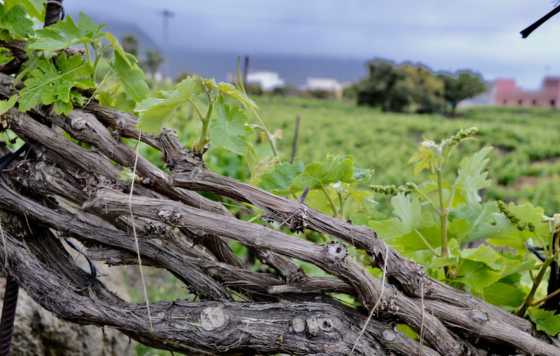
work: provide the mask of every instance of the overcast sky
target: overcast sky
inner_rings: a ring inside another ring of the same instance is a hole
[[[164,9],[172,10],[176,15],[170,22],[170,46],[205,50],[331,56],[364,59],[375,57],[384,57],[400,61],[405,60],[421,61],[437,69],[456,69],[466,67],[479,70],[489,79],[500,77],[516,77],[524,86],[537,87],[543,75],[560,75],[560,16],[552,20],[526,40],[520,38],[519,31],[549,11],[554,5],[548,0],[292,0],[65,0],[65,5],[71,14],[81,10],[100,19],[124,21],[136,24],[158,43],[162,38],[162,21],[159,13]]]

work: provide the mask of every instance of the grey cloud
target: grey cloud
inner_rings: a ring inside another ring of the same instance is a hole
[[[202,1],[180,0],[115,0],[77,1],[66,0],[67,6],[72,13],[81,10],[94,14],[98,17],[136,23],[156,41],[161,39],[162,24],[158,12],[165,8],[173,10],[177,15],[171,21],[170,29],[172,33],[169,45],[176,48],[183,47],[219,51],[315,55],[365,59],[374,56],[383,56],[401,60],[408,59],[422,61],[436,68],[453,69],[463,67],[478,68],[488,76],[517,76],[527,85],[536,86],[547,67],[555,69],[553,65],[560,56],[560,46],[553,45],[560,36],[560,18],[548,24],[528,40],[521,40],[517,32],[550,9],[551,3],[545,0],[399,0],[208,0]]]

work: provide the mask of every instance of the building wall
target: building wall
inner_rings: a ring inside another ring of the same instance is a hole
[[[495,104],[499,106],[530,107],[551,107],[555,108],[560,106],[560,78],[548,77],[543,80],[543,83],[541,89],[533,91],[525,90],[517,86],[514,80],[510,79],[500,79],[495,81]]]

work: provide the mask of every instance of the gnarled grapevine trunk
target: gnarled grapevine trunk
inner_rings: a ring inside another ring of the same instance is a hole
[[[172,130],[164,130],[159,136],[141,135],[135,128],[135,117],[92,103],[80,110],[75,110],[67,117],[60,117],[41,107],[25,114],[12,109],[1,118],[12,131],[33,147],[29,154],[13,162],[3,174],[4,180],[0,181],[0,204],[3,232],[0,249],[1,265],[35,301],[61,318],[75,323],[111,326],[139,341],[160,348],[185,352],[191,355],[265,353],[355,355],[473,355],[522,353],[540,355],[559,355],[560,348],[547,338],[536,334],[527,320],[515,316],[426,276],[421,267],[405,259],[389,247],[372,230],[327,216],[308,207],[304,203],[280,197],[207,170],[201,161],[182,147]],[[150,304],[150,314],[146,306],[126,302],[80,269],[68,255],[60,241],[68,237],[76,238],[86,247],[91,258],[112,265],[133,265],[137,263],[136,237],[143,264],[171,271],[198,298],[198,302],[175,301]],[[243,221],[230,214],[221,203],[204,197],[204,191],[261,209],[266,217],[279,223],[280,228]],[[122,138],[140,140],[162,152],[169,174],[136,154]],[[228,245],[232,239],[252,248],[262,263],[270,267],[269,272],[256,272],[237,258]],[[385,271],[385,281],[374,277],[347,253],[347,243],[369,253],[373,265]],[[286,232],[288,228],[295,232],[310,229],[332,237],[332,243],[318,245]],[[330,277],[310,277],[296,267],[292,259],[309,262],[329,273]],[[407,324],[421,335],[420,341],[409,339],[395,329],[395,323]],[[341,304],[331,293],[346,293],[355,297],[362,306],[355,308]],[[1,74],[0,95],[5,98],[15,92],[11,77]],[[132,195],[129,182],[120,180],[122,168],[135,169],[137,175]],[[82,144],[68,140],[64,134],[68,134]],[[374,318],[365,323],[371,312]]]

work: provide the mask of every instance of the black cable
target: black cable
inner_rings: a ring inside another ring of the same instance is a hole
[[[49,0],[47,1],[45,17],[44,26],[45,27],[49,26],[61,20],[65,17],[65,12],[63,6],[63,0]]]
[[[547,291],[547,296],[557,291],[560,287],[560,270],[558,262],[555,258],[549,266],[550,270]],[[547,299],[543,305],[543,308],[547,310],[553,310],[560,314],[560,295]],[[552,242],[552,255],[556,254],[560,237],[560,231],[556,231],[553,235]]]
[[[17,281],[12,276],[8,275],[6,281],[2,312],[0,323],[0,355],[5,356],[9,355],[11,347],[11,339],[13,334],[19,288]]]
[[[90,279],[95,280],[97,276],[97,269],[89,257],[70,240],[69,239],[65,239],[65,241],[70,247],[81,255],[85,258],[89,266],[90,270]]]
[[[17,301],[19,289],[17,282],[9,273],[7,266],[3,266],[7,274],[6,283],[2,310],[2,314],[0,322],[0,356],[10,355],[11,341],[13,333],[15,317],[17,308]],[[3,170],[11,163],[22,154],[26,154],[32,146],[26,143],[15,152],[11,152],[1,157],[0,158],[0,179],[3,179],[2,174]]]
[[[551,18],[559,13],[560,13],[560,6],[558,6],[552,10],[544,16],[528,27],[520,32],[523,38],[527,38],[533,32],[541,26]]]

